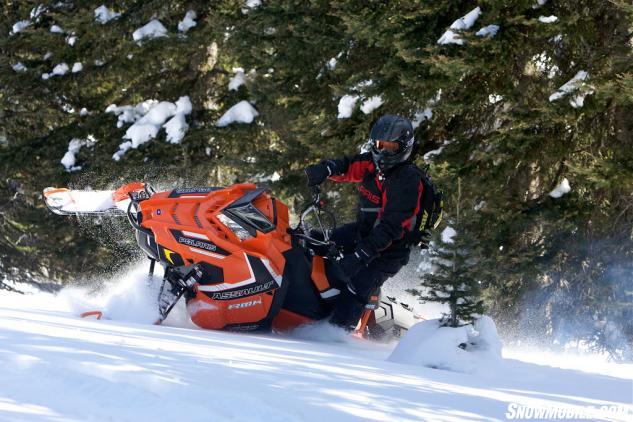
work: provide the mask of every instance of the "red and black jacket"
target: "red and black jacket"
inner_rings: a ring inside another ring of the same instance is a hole
[[[381,255],[393,255],[387,252],[406,252],[408,258],[408,246],[405,235],[411,230],[418,212],[423,188],[420,171],[412,162],[406,162],[391,169],[384,174],[377,171],[369,152],[337,159],[330,159],[322,161],[330,171],[330,179],[339,182],[351,182],[358,183],[359,199],[357,214],[357,226],[359,238],[359,243],[377,256]]]

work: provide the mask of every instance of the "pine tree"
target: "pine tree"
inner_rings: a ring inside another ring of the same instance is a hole
[[[228,128],[217,128],[216,122],[228,108],[248,96],[246,87],[233,92],[227,89],[234,63],[228,51],[223,49],[225,27],[221,18],[223,8],[240,8],[235,2],[213,5],[203,2],[122,1],[108,4],[111,20],[99,22],[94,12],[102,2],[51,2],[3,2],[1,29],[0,113],[2,120],[0,151],[0,168],[5,177],[0,183],[0,201],[4,204],[1,217],[0,255],[12,277],[29,274],[46,278],[61,279],[85,269],[100,272],[125,263],[123,257],[136,249],[123,223],[106,222],[82,232],[77,221],[51,216],[42,203],[41,190],[49,185],[101,188],[111,188],[138,178],[165,187],[187,184],[213,185],[231,183],[239,172],[244,181],[258,173],[248,154],[267,136],[255,125],[233,125]],[[166,142],[166,132],[161,128],[156,139],[126,153],[116,162],[112,158],[131,122],[118,127],[116,114],[105,112],[110,105],[135,105],[147,100],[175,102],[186,94],[191,100],[193,110],[186,118],[189,129],[180,144]],[[132,33],[154,20],[158,21],[166,30],[165,36],[135,40]],[[72,139],[97,141],[85,143],[76,155],[75,170],[68,171],[61,162]],[[190,9],[196,13],[196,25],[184,32],[177,27]],[[20,31],[14,31],[14,23],[29,22]],[[109,239],[112,229],[118,234]]]
[[[440,322],[443,326],[457,327],[465,323],[470,323],[483,313],[483,302],[480,296],[479,282],[473,274],[473,269],[477,265],[472,253],[474,242],[473,238],[467,233],[457,233],[449,226],[444,232],[441,236],[436,236],[430,250],[430,259],[434,268],[433,272],[422,275],[422,286],[424,290],[413,289],[409,292],[415,295],[423,302],[437,302],[448,305],[449,313],[444,315]],[[461,182],[458,178],[456,211],[454,223],[460,224],[460,214]]]

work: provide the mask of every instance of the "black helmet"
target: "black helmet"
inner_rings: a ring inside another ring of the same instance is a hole
[[[410,121],[402,117],[394,115],[383,115],[374,124],[371,130],[370,135],[371,150],[373,161],[379,171],[384,172],[409,159],[415,142],[413,135],[413,128]]]

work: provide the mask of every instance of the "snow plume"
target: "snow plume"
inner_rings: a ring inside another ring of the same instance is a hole
[[[232,106],[228,111],[226,111],[223,115],[216,123],[216,126],[221,127],[225,127],[233,123],[240,123],[249,124],[253,122],[258,113],[254,107],[248,102],[248,101],[244,100]]]
[[[326,319],[315,323],[302,325],[291,331],[291,336],[300,339],[321,342],[337,342],[344,343],[353,341],[345,330],[339,327],[330,324]]]
[[[148,274],[148,261],[142,261],[130,266],[104,283],[91,283],[93,288],[83,288],[71,287],[63,289],[58,296],[69,310],[78,315],[84,312],[95,310],[103,311],[103,318],[140,323],[150,324],[157,320],[159,316],[156,303],[162,277],[160,265],[155,267],[157,271],[151,279]],[[183,309],[184,304],[180,303],[170,320],[181,320]],[[177,325],[192,326],[191,322]]]
[[[502,344],[495,325],[491,318],[482,315],[474,324],[454,328],[440,326],[439,320],[429,320],[420,322],[412,326],[400,341],[389,358],[390,361],[466,373],[476,372],[478,368],[489,363],[493,364],[501,359]]]
[[[118,116],[117,127],[121,127],[126,123],[134,123],[127,130],[123,138],[129,140],[120,144],[119,149],[113,156],[113,160],[118,161],[129,149],[138,147],[156,137],[161,127],[165,128],[167,142],[174,144],[180,143],[186,133],[188,126],[184,116],[190,114],[192,110],[192,106],[188,96],[183,96],[175,103],[164,101],[148,100],[133,106],[122,106],[110,105],[105,111],[109,113],[113,113]]]
[[[103,25],[110,21],[110,20],[117,19],[121,14],[113,11],[109,9],[104,5],[103,5],[94,10],[95,20]]]
[[[549,196],[553,198],[557,199],[570,192],[571,188],[569,182],[567,178],[564,178],[558,186],[553,190],[549,193]]]
[[[183,20],[178,23],[178,29],[179,31],[184,33],[186,32],[193,27],[194,27],[198,24],[195,20],[197,17],[196,11],[190,10],[188,11],[187,11],[183,19]]]
[[[76,171],[81,169],[81,166],[76,166],[76,155],[82,147],[86,146],[90,147],[94,145],[97,141],[92,135],[88,135],[88,137],[84,139],[75,138],[71,139],[68,146],[68,150],[65,154],[61,160],[61,163],[65,168],[67,172],[71,172]]]
[[[139,46],[144,39],[151,39],[163,37],[167,37],[167,30],[160,21],[154,19],[142,27],[134,31],[132,36]]]
[[[558,89],[554,94],[550,95],[549,100],[551,102],[555,101],[569,94],[574,93],[570,99],[570,105],[575,108],[583,108],[585,96],[593,94],[594,90],[593,86],[590,85],[585,82],[589,75],[587,71],[581,70],[570,80],[560,87]]]
[[[459,33],[460,32],[471,28],[480,15],[481,11],[480,7],[477,7],[462,17],[453,22],[450,27],[440,38],[436,43],[441,45],[454,44],[463,45],[464,41],[461,37]]]

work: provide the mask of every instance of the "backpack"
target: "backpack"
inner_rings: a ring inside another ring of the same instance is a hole
[[[423,193],[420,199],[420,207],[411,230],[408,235],[408,244],[415,245],[423,249],[427,249],[430,239],[432,231],[438,227],[442,219],[443,213],[443,193],[436,188],[431,178],[427,173],[428,168],[420,170],[421,178],[423,185]]]

